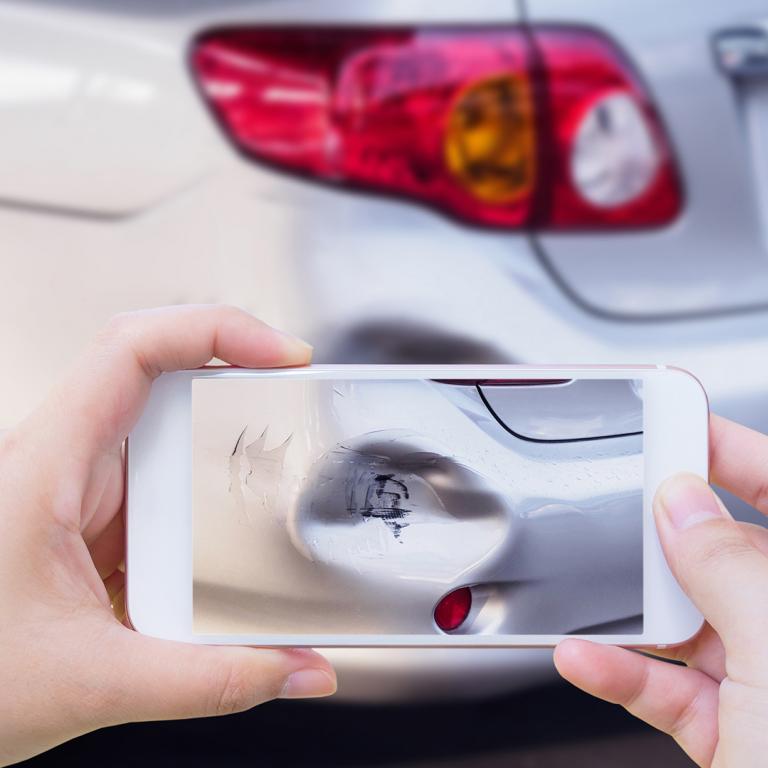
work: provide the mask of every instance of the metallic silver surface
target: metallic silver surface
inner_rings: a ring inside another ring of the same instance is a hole
[[[643,422],[642,396],[632,381],[621,382],[573,380],[544,386],[494,385],[479,384],[479,390],[488,407],[503,426],[520,438],[541,441],[579,440],[610,437],[642,432]]]
[[[426,635],[444,632],[432,616],[439,601],[458,588],[470,588],[473,610],[450,631],[474,635],[591,633],[642,632],[643,597],[642,434],[597,439],[588,434],[572,442],[537,442],[514,436],[496,422],[471,386],[420,380],[288,380],[268,377],[259,379],[197,380],[193,383],[194,628],[197,634],[293,635],[300,644],[302,635]],[[599,403],[611,417],[629,422],[643,402],[631,381],[579,379],[567,386],[500,386],[509,401],[517,394],[526,410],[558,415],[557,424],[571,435],[590,427],[578,402],[594,413]],[[239,425],[246,419],[260,437],[249,443]]]

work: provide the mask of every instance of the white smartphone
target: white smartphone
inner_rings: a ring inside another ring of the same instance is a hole
[[[568,635],[628,646],[669,646],[696,634],[703,620],[672,577],[660,548],[650,505],[663,479],[679,471],[708,475],[708,404],[700,383],[688,372],[663,366],[612,367],[430,366],[317,366],[282,370],[205,369],[161,376],[127,445],[127,609],[132,626],[146,634],[191,642],[291,646],[549,646]]]

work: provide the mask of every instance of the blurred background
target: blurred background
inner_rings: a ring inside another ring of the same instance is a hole
[[[687,367],[703,381],[715,411],[765,431],[768,424],[768,7],[765,0],[364,0],[1,0],[0,22],[0,341],[7,361],[0,378],[0,428],[8,428],[30,410],[83,343],[115,312],[170,303],[230,302],[311,341],[323,362],[428,362],[667,363]],[[31,764],[160,764],[172,759],[196,765],[449,766],[688,765],[674,745],[610,707],[556,683],[549,651],[400,651],[336,651],[341,687],[335,704],[275,703],[252,713],[210,722],[128,726],[86,736]],[[754,520],[754,511],[733,504],[740,516]]]

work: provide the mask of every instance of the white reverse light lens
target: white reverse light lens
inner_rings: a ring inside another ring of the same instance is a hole
[[[631,201],[646,191],[653,180],[661,162],[660,154],[643,114],[634,99],[626,93],[612,92],[598,99],[586,112],[576,130],[572,149],[570,169],[574,185],[584,199],[598,207],[615,207]]]

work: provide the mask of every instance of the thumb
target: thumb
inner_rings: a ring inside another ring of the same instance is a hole
[[[115,648],[121,663],[111,665],[112,673],[105,686],[113,692],[104,715],[114,723],[135,721],[176,719],[228,714],[246,710],[274,698],[305,698],[332,695],[336,689],[335,673],[326,658],[309,649],[277,649],[225,646],[211,646],[172,642],[141,635],[120,627],[124,640]]]
[[[668,480],[659,488],[654,501],[654,513],[661,543],[671,569],[683,589],[719,635],[727,651],[729,676],[754,682],[756,675],[768,681],[768,664],[764,650],[764,639],[768,631],[768,610],[764,608],[768,585],[768,559],[756,545],[746,526],[734,520],[706,482],[695,474],[680,474]]]

